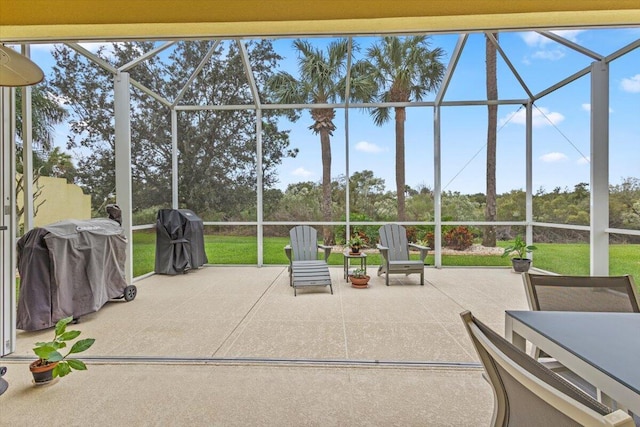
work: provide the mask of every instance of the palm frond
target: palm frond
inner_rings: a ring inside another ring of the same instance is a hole
[[[390,114],[390,108],[384,107],[379,107],[373,109],[371,113],[375,126],[380,126],[389,121],[391,117]]]

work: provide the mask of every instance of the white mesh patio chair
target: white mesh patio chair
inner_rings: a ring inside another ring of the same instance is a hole
[[[486,378],[491,385],[494,393],[494,411],[491,425],[496,427],[517,426],[603,426],[634,427],[635,423],[629,414],[621,410],[613,410],[597,401],[518,349],[504,338],[474,317],[471,312],[465,311],[460,315],[485,370]]]
[[[538,274],[528,273],[523,273],[523,280],[530,309],[537,311],[574,311],[597,312],[640,312],[640,304],[633,278],[629,275],[619,276],[571,276]],[[542,357],[539,349],[533,348],[533,356],[537,358]]]
[[[531,310],[540,311],[574,311],[597,312],[640,312],[640,305],[638,296],[632,276],[628,275],[620,276],[576,276],[541,274],[536,274],[527,272],[522,275],[528,302]],[[565,367],[535,346],[531,346],[531,356],[592,396],[613,406],[617,404],[587,381]]]

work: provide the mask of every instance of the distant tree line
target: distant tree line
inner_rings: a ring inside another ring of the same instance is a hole
[[[588,226],[590,221],[590,193],[587,183],[579,183],[572,189],[558,187],[548,192],[541,188],[533,194],[533,220],[537,222]],[[396,222],[396,192],[386,190],[384,179],[376,177],[372,171],[366,170],[354,173],[349,181],[351,221]],[[276,221],[321,221],[320,203],[321,183],[308,181],[289,185],[285,191],[271,190],[271,203],[265,213],[265,219]],[[640,229],[640,179],[630,177],[624,179],[621,184],[610,186],[610,224],[612,228]],[[441,198],[442,202],[441,212],[443,221],[484,221],[486,195],[481,193],[467,194],[451,191],[444,191]],[[408,221],[433,221],[434,207],[433,191],[428,186],[422,185],[416,188],[406,187],[406,206]],[[512,190],[496,196],[497,212],[497,221],[525,221],[525,190]],[[583,242],[589,237],[586,232],[556,228],[534,227],[535,242]],[[345,220],[345,199],[346,179],[342,176],[332,182],[332,221]],[[497,240],[508,240],[523,232],[523,227],[497,226]],[[426,240],[426,233],[431,232],[433,227],[421,226],[412,231],[414,240]],[[612,236],[612,242],[640,243],[640,239],[633,236]],[[355,231],[362,231],[368,236],[377,234],[377,226],[354,226]],[[477,239],[482,239],[485,227],[468,227]],[[344,226],[336,227],[336,237],[339,243],[344,235]]]

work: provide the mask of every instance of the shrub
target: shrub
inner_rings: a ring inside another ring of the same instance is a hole
[[[427,232],[424,237],[423,242],[425,242],[427,246],[431,248],[435,248],[435,241],[434,232],[430,231],[431,232]]]
[[[451,229],[446,232],[443,237],[444,242],[444,246],[457,250],[465,250],[469,248],[473,243],[473,235],[466,226],[458,226]]]
[[[415,226],[407,226],[406,229],[407,238],[408,242],[412,243],[417,241],[418,239],[417,234],[417,230]]]

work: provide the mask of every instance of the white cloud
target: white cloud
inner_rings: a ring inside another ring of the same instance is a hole
[[[535,47],[541,47],[550,43],[554,41],[536,32],[525,32],[521,33],[521,37],[528,46]],[[577,42],[577,36],[585,30],[559,30],[550,32],[553,33],[568,40],[573,42]]]
[[[555,61],[562,59],[565,55],[565,47],[555,42],[551,39],[535,32],[526,32],[521,33],[521,37],[527,46],[537,49],[531,55],[524,58],[523,62],[528,65],[531,63],[530,59],[535,59]],[[559,31],[551,31],[551,32],[572,42],[577,42],[577,36],[584,30],[561,30]]]
[[[531,57],[535,59],[541,59],[545,60],[556,61],[562,59],[565,55],[564,51],[560,49],[555,49],[551,50],[539,50],[533,53]]]
[[[359,141],[355,146],[355,150],[370,153],[378,153],[384,151],[382,148],[375,144],[367,141]]]
[[[589,164],[590,162],[590,157],[588,156],[584,157],[580,157],[576,162],[577,164],[582,165]]]
[[[581,33],[585,31],[586,30],[558,30],[556,31],[551,31],[551,32],[568,40],[574,42],[578,42],[578,38],[577,36]]]
[[[621,83],[621,87],[623,91],[627,92],[636,93],[640,93],[640,74],[636,74],[636,75],[629,78],[626,78],[622,79]]]
[[[561,162],[567,160],[568,158],[565,154],[558,152],[551,152],[540,156],[540,160],[544,161],[545,162]]]
[[[520,34],[525,43],[529,46],[533,47],[542,45],[550,42],[551,40],[535,32],[530,31],[526,32]]]
[[[533,108],[532,117],[532,123],[534,127],[548,126],[552,124],[556,125],[563,121],[565,117],[560,112],[551,112],[544,107]],[[500,118],[499,125],[504,126],[507,122],[524,125],[526,124],[526,110],[521,108],[518,112],[512,113],[501,119]]]
[[[302,167],[300,167],[296,169],[290,173],[295,176],[304,177],[308,177],[313,175],[314,174],[310,171],[309,171]]]

